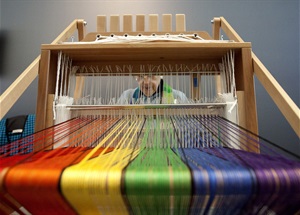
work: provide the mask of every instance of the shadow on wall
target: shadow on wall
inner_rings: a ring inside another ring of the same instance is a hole
[[[4,67],[5,57],[5,53],[7,45],[7,32],[3,30],[0,30],[0,60],[1,58],[0,63],[0,77],[4,75]]]

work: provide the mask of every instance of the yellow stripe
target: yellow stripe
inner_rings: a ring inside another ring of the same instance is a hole
[[[115,150],[106,154],[101,153],[97,158],[90,159],[96,151],[95,149],[90,153],[78,164],[67,168],[63,173],[61,179],[61,189],[64,196],[76,210],[80,214],[128,214],[127,209],[121,194],[121,181],[122,171],[124,167],[139,154],[140,148],[133,150],[133,147],[127,147],[136,141],[136,134],[141,125],[142,120],[137,120],[129,122],[131,120],[123,120],[102,140],[96,148],[106,143],[108,148],[115,142],[118,137],[118,133],[124,132],[124,134],[118,143]]]
[[[92,157],[99,149],[99,148],[103,147],[103,146],[111,136],[115,134],[120,127],[126,122],[126,120],[122,120],[117,126],[115,126],[113,130],[103,139],[101,141],[87,156],[86,154],[86,157],[82,159],[80,163],[79,164],[79,165],[82,164]],[[104,154],[106,151],[106,150],[102,152],[99,156]],[[130,123],[129,122],[128,120],[126,124]]]

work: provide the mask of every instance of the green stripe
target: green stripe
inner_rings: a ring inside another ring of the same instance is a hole
[[[172,150],[170,147],[170,139],[175,140],[172,136],[172,129],[161,129],[159,125],[161,125],[161,119],[159,118],[154,119],[147,119],[146,126],[141,141],[141,145],[144,149],[140,153],[136,159],[126,168],[125,175],[125,180],[124,187],[125,193],[130,204],[134,214],[171,214],[171,210],[175,214],[187,214],[189,208],[191,192],[191,176],[188,168]],[[160,143],[164,142],[165,141],[167,147],[162,148]],[[147,147],[151,140],[154,147]],[[163,118],[165,127],[167,122]]]

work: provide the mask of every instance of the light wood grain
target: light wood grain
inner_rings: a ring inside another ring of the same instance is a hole
[[[48,100],[49,89],[50,61],[51,52],[48,50],[42,50],[41,53],[40,71],[39,75],[38,86],[37,105],[36,106],[36,116],[35,131],[39,131],[44,129],[45,128],[46,128]]]
[[[97,18],[97,32],[106,32],[107,30],[106,16],[104,15],[98,15]]]
[[[221,23],[221,27],[222,29],[228,37],[229,39],[239,42],[244,42],[243,40],[232,27],[227,21],[224,17],[220,17]],[[218,25],[218,21],[216,24]]]
[[[0,119],[2,119],[9,110],[31,83],[37,76],[38,72],[38,65],[40,58],[40,56],[38,56],[24,71],[7,89],[0,97]]]
[[[126,15],[124,15],[123,18],[123,32],[127,32],[125,33],[131,32],[133,31],[133,27],[132,25],[133,19],[132,15],[128,14]]]
[[[162,17],[162,31],[165,32],[172,32],[172,14],[163,14]]]
[[[216,17],[216,18],[213,19],[212,28],[212,35],[213,39],[218,40],[220,39],[220,33],[221,23],[221,19]]]
[[[158,14],[149,14],[149,31],[151,32],[158,31]]]
[[[143,14],[139,14],[137,15],[136,16],[136,32],[144,32],[145,30],[145,15]]]
[[[186,31],[185,15],[186,14],[176,14],[176,32],[182,32],[182,33]]]
[[[109,36],[113,34],[115,35],[122,36],[125,34],[118,32],[89,32],[82,41],[83,42],[90,42],[95,41],[96,38],[99,33],[103,36]],[[185,32],[185,35],[194,35],[195,33],[202,38],[208,40],[212,40],[212,37],[205,31],[189,31]],[[157,35],[165,35],[166,32],[158,32],[160,31],[152,32],[141,31],[135,30],[137,31],[130,32],[129,35],[133,36],[137,36],[139,33],[146,36],[150,36],[153,33]],[[171,31],[173,32],[167,32],[168,33],[171,35],[178,35],[178,32]]]
[[[112,31],[119,32],[120,30],[120,19],[119,15],[111,15],[110,18],[110,31]]]
[[[256,101],[254,85],[254,76],[252,62],[251,49],[249,48],[243,48],[242,51],[242,61],[243,73],[244,93],[245,107],[246,119],[245,128],[250,131],[256,134],[258,134],[258,125],[256,107]]]
[[[275,103],[297,135],[300,137],[300,110],[298,107],[279,84],[267,69],[257,57],[253,52],[252,54],[254,71],[258,79],[262,84]]]
[[[78,37],[78,41],[82,41],[86,34],[86,29],[85,25],[86,27],[86,22],[83,20],[79,20],[77,21]]]

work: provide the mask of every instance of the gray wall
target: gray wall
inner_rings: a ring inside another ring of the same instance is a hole
[[[94,0],[80,1],[58,0],[1,0],[1,9],[0,13],[1,33],[0,40],[1,44],[0,53],[0,93],[2,94],[5,90],[18,76],[40,53],[40,44],[49,43],[72,21],[77,18],[84,18],[88,23],[87,32],[96,31],[96,16],[102,14],[106,15],[115,14],[145,14],[156,13],[160,14],[167,13],[186,13],[187,30],[203,30],[211,32],[211,26],[210,21],[213,17],[224,16],[245,41],[252,42],[252,49],[268,69],[299,107],[299,6],[299,0],[219,0],[187,0],[183,1],[159,0],[129,0],[125,1],[115,0],[98,1]],[[261,85],[256,79],[256,94],[260,135],[293,151],[300,154],[300,148],[299,139],[288,124]],[[34,113],[37,93],[37,80],[35,80],[22,97],[5,117],[23,114]]]

